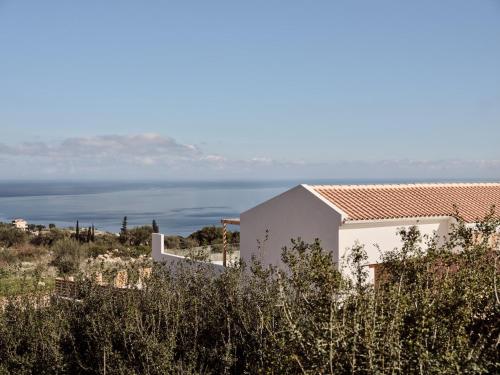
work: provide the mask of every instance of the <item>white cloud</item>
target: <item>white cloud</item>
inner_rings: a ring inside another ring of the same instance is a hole
[[[75,162],[92,160],[98,163],[114,161],[118,161],[152,165],[163,162],[170,162],[179,159],[195,159],[200,157],[201,152],[195,145],[181,144],[172,138],[154,134],[147,133],[135,135],[112,135],[88,137],[68,138],[59,143],[28,142],[13,146],[0,147],[0,154],[24,158],[22,157],[32,158],[33,157],[47,159],[55,162],[60,161],[70,161]]]
[[[224,162],[228,160],[224,157],[220,155],[208,155],[201,158],[203,160],[215,162]]]
[[[205,152],[198,146],[179,142],[175,139],[157,134],[146,133],[134,135],[115,135],[69,138],[57,143],[43,142],[28,142],[15,145],[0,144],[0,165],[4,178],[38,178],[42,177],[61,178],[133,178],[183,179],[247,178],[340,179],[414,179],[489,178],[500,178],[500,160],[468,160],[458,159],[436,160],[352,160],[329,161],[277,160],[264,155],[259,155],[246,159],[234,159],[227,156]]]

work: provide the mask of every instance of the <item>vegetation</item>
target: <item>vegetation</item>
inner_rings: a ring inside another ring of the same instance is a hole
[[[127,217],[126,215],[123,219],[121,228],[120,233],[120,241],[122,244],[126,244],[128,240],[128,222]]]
[[[193,233],[188,237],[196,242],[199,246],[204,246],[218,244],[222,243],[223,237],[223,227],[208,226],[210,227],[205,227]],[[226,232],[228,242],[230,243],[239,244],[239,232],[234,232],[228,231]]]
[[[159,233],[160,231],[159,227],[156,221],[157,220],[153,220],[152,223],[152,227],[153,233]]]
[[[70,233],[61,229],[53,228],[46,232],[39,233],[38,235],[34,236],[30,239],[30,243],[36,246],[42,247],[49,248],[56,242],[66,238],[70,238]]]
[[[415,374],[500,373],[500,323],[498,221],[491,215],[474,229],[459,221],[448,240],[442,245],[433,238],[422,238],[416,228],[400,231],[404,242],[401,249],[383,252],[384,268],[376,287],[367,281],[366,255],[362,245],[355,245],[346,260],[346,267],[340,273],[330,253],[323,251],[319,242],[307,244],[299,239],[281,253],[287,271],[265,266],[254,260],[251,264],[227,269],[220,275],[204,265],[181,263],[175,273],[162,266],[157,267],[142,289],[123,292],[100,288],[84,278],[79,281],[79,301],[54,300],[48,305],[13,302],[0,315],[0,373],[124,374],[205,373],[304,373]]]
[[[10,225],[4,224],[0,224],[0,247],[10,247],[14,246],[19,245],[25,242],[27,238],[27,236],[25,232]]]
[[[52,250],[54,253],[54,257],[52,263],[58,270],[61,275],[73,274],[79,271],[80,265],[85,258],[86,260],[86,248],[80,245],[79,242],[73,239],[64,239],[57,242],[53,245]]]
[[[49,277],[31,277],[26,275],[23,277],[12,276],[0,277],[0,296],[10,296],[8,297],[23,295],[30,293],[39,292],[50,292],[54,287],[54,279]]]
[[[42,225],[29,224],[28,231],[17,229],[11,224],[0,223],[0,308],[2,301],[2,297],[19,294],[30,293],[37,289],[48,291],[53,287],[55,276],[69,276],[88,271],[89,264],[95,260],[103,264],[103,267],[111,268],[121,266],[126,263],[150,255],[151,227],[146,226],[131,229],[128,243],[123,245],[115,234],[102,232],[96,233],[94,225],[83,229],[77,220],[75,228],[60,229],[50,223],[47,229]]]

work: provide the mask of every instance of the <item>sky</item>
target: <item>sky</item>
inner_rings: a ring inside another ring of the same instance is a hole
[[[309,179],[500,179],[500,0],[436,0],[236,1],[50,1],[0,0],[0,179],[278,179],[282,178]]]

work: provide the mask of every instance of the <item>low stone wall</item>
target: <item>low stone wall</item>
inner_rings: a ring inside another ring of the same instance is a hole
[[[33,293],[0,298],[0,311],[4,311],[6,307],[10,304],[14,304],[18,307],[22,307],[24,305],[28,304],[34,306],[38,308],[42,308],[48,306],[50,302],[52,296],[52,292],[38,293],[40,294]]]
[[[96,284],[103,288],[112,288],[116,290],[129,290],[135,287],[140,289],[142,287],[144,280],[150,277],[152,269],[150,268],[143,268],[139,270],[139,281],[137,285],[130,285],[128,282],[129,278],[126,270],[122,270],[118,271],[112,283],[104,283],[102,280],[102,274],[95,274],[95,280]],[[54,295],[57,297],[76,299],[78,298],[78,291],[77,284],[73,277],[69,278],[55,278],[55,284]]]

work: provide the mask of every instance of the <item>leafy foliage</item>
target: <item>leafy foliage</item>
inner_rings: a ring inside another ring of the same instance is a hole
[[[73,239],[62,239],[54,244],[51,249],[54,253],[54,257],[52,264],[59,270],[60,274],[75,274],[79,269],[81,263],[85,260],[87,253],[86,246],[82,245],[77,241]]]
[[[142,226],[136,227],[128,230],[128,240],[131,246],[149,245],[151,241],[151,237],[153,232],[152,226]]]
[[[48,232],[40,233],[37,235],[32,237],[30,241],[31,245],[49,247],[60,240],[70,237],[69,233],[65,231],[56,228],[52,228]]]
[[[120,241],[122,244],[126,244],[128,241],[128,219],[125,215],[122,221],[122,225],[120,231]]]
[[[204,246],[218,244],[222,243],[223,237],[223,227],[208,226],[201,229],[191,234],[188,238],[193,240],[200,246]],[[228,230],[227,233],[227,239],[229,243],[239,243],[239,232],[232,232]]]
[[[0,246],[7,247],[11,247],[22,244],[27,241],[27,235],[25,231],[16,228],[9,225],[0,225]]]
[[[306,373],[413,374],[500,373],[499,345],[500,325],[498,223],[492,217],[472,229],[459,220],[444,245],[433,239],[423,239],[415,227],[400,231],[404,243],[401,249],[384,252],[383,275],[375,287],[369,283],[364,263],[366,256],[362,245],[354,246],[349,257],[349,273],[340,274],[330,253],[323,251],[318,240],[310,245],[298,239],[281,253],[286,270],[265,266],[256,261],[218,273],[206,266],[195,263],[180,263],[174,272],[164,266],[157,266],[141,289],[120,290],[104,289],[87,280],[78,281],[79,301],[55,300],[43,307],[37,303],[10,304],[0,316],[0,373],[101,373],[114,374],[213,373]]]

